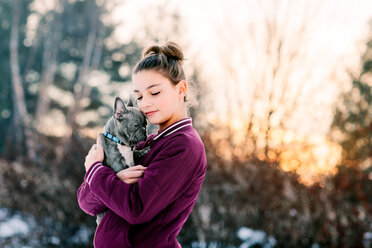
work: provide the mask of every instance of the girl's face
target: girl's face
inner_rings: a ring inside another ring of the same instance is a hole
[[[132,78],[134,91],[137,97],[138,108],[143,112],[150,123],[159,125],[159,129],[160,131],[172,124],[186,117],[186,113],[184,99],[187,89],[187,85],[185,81],[181,80],[177,85],[173,85],[171,81],[160,73],[153,70],[144,70],[132,75]]]

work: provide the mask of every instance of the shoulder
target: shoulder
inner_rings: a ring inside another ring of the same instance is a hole
[[[190,130],[186,132],[181,132],[175,133],[163,138],[162,143],[158,148],[157,154],[155,156],[159,158],[172,157],[182,160],[191,162],[192,161],[202,161],[206,160],[205,148],[203,143],[199,136],[195,130]]]
[[[164,175],[170,171],[181,171],[185,174],[190,173],[195,173],[199,170],[201,174],[205,171],[206,163],[206,156],[204,146],[198,134],[194,131],[190,132],[190,131],[177,132],[162,138],[155,146],[153,150],[150,150],[148,168],[146,172],[149,176],[149,172],[157,174],[159,173]],[[150,172],[155,171],[157,172]]]
[[[183,132],[178,132],[170,135],[164,138],[164,142],[163,147],[170,147],[175,146],[179,147],[193,150],[197,150],[199,149],[204,150],[204,145],[200,137],[197,132],[194,128],[191,128]]]

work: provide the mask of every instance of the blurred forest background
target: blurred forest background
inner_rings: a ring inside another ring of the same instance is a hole
[[[181,45],[187,58],[185,65],[186,72],[194,86],[199,105],[189,111],[195,126],[204,141],[208,158],[208,170],[200,195],[194,209],[179,236],[182,247],[372,247],[372,2],[340,0],[312,1],[278,0],[171,1],[77,0],[1,0],[0,5],[0,127],[2,133],[0,140],[0,247],[91,247],[96,220],[79,209],[75,194],[84,177],[84,159],[97,134],[111,114],[114,97],[131,98],[131,69],[140,58],[144,48],[151,44],[173,40]]]

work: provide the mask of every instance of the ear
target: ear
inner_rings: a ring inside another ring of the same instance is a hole
[[[123,101],[120,97],[116,97],[114,105],[114,118],[118,119],[122,117],[121,116],[122,114],[127,112],[128,111]]]
[[[182,81],[179,81],[177,85],[178,87],[178,92],[180,96],[181,98],[182,96],[182,99],[186,96],[188,87],[187,88],[187,84],[185,80],[180,80]]]
[[[131,98],[130,98],[127,105],[129,107],[133,107],[133,103]]]

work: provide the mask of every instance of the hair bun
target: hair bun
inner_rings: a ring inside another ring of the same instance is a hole
[[[150,55],[158,54],[162,54],[175,60],[182,62],[184,59],[183,53],[181,47],[177,44],[173,42],[168,42],[161,46],[157,45],[155,45],[150,47],[146,49],[143,55],[143,57],[152,56]]]

